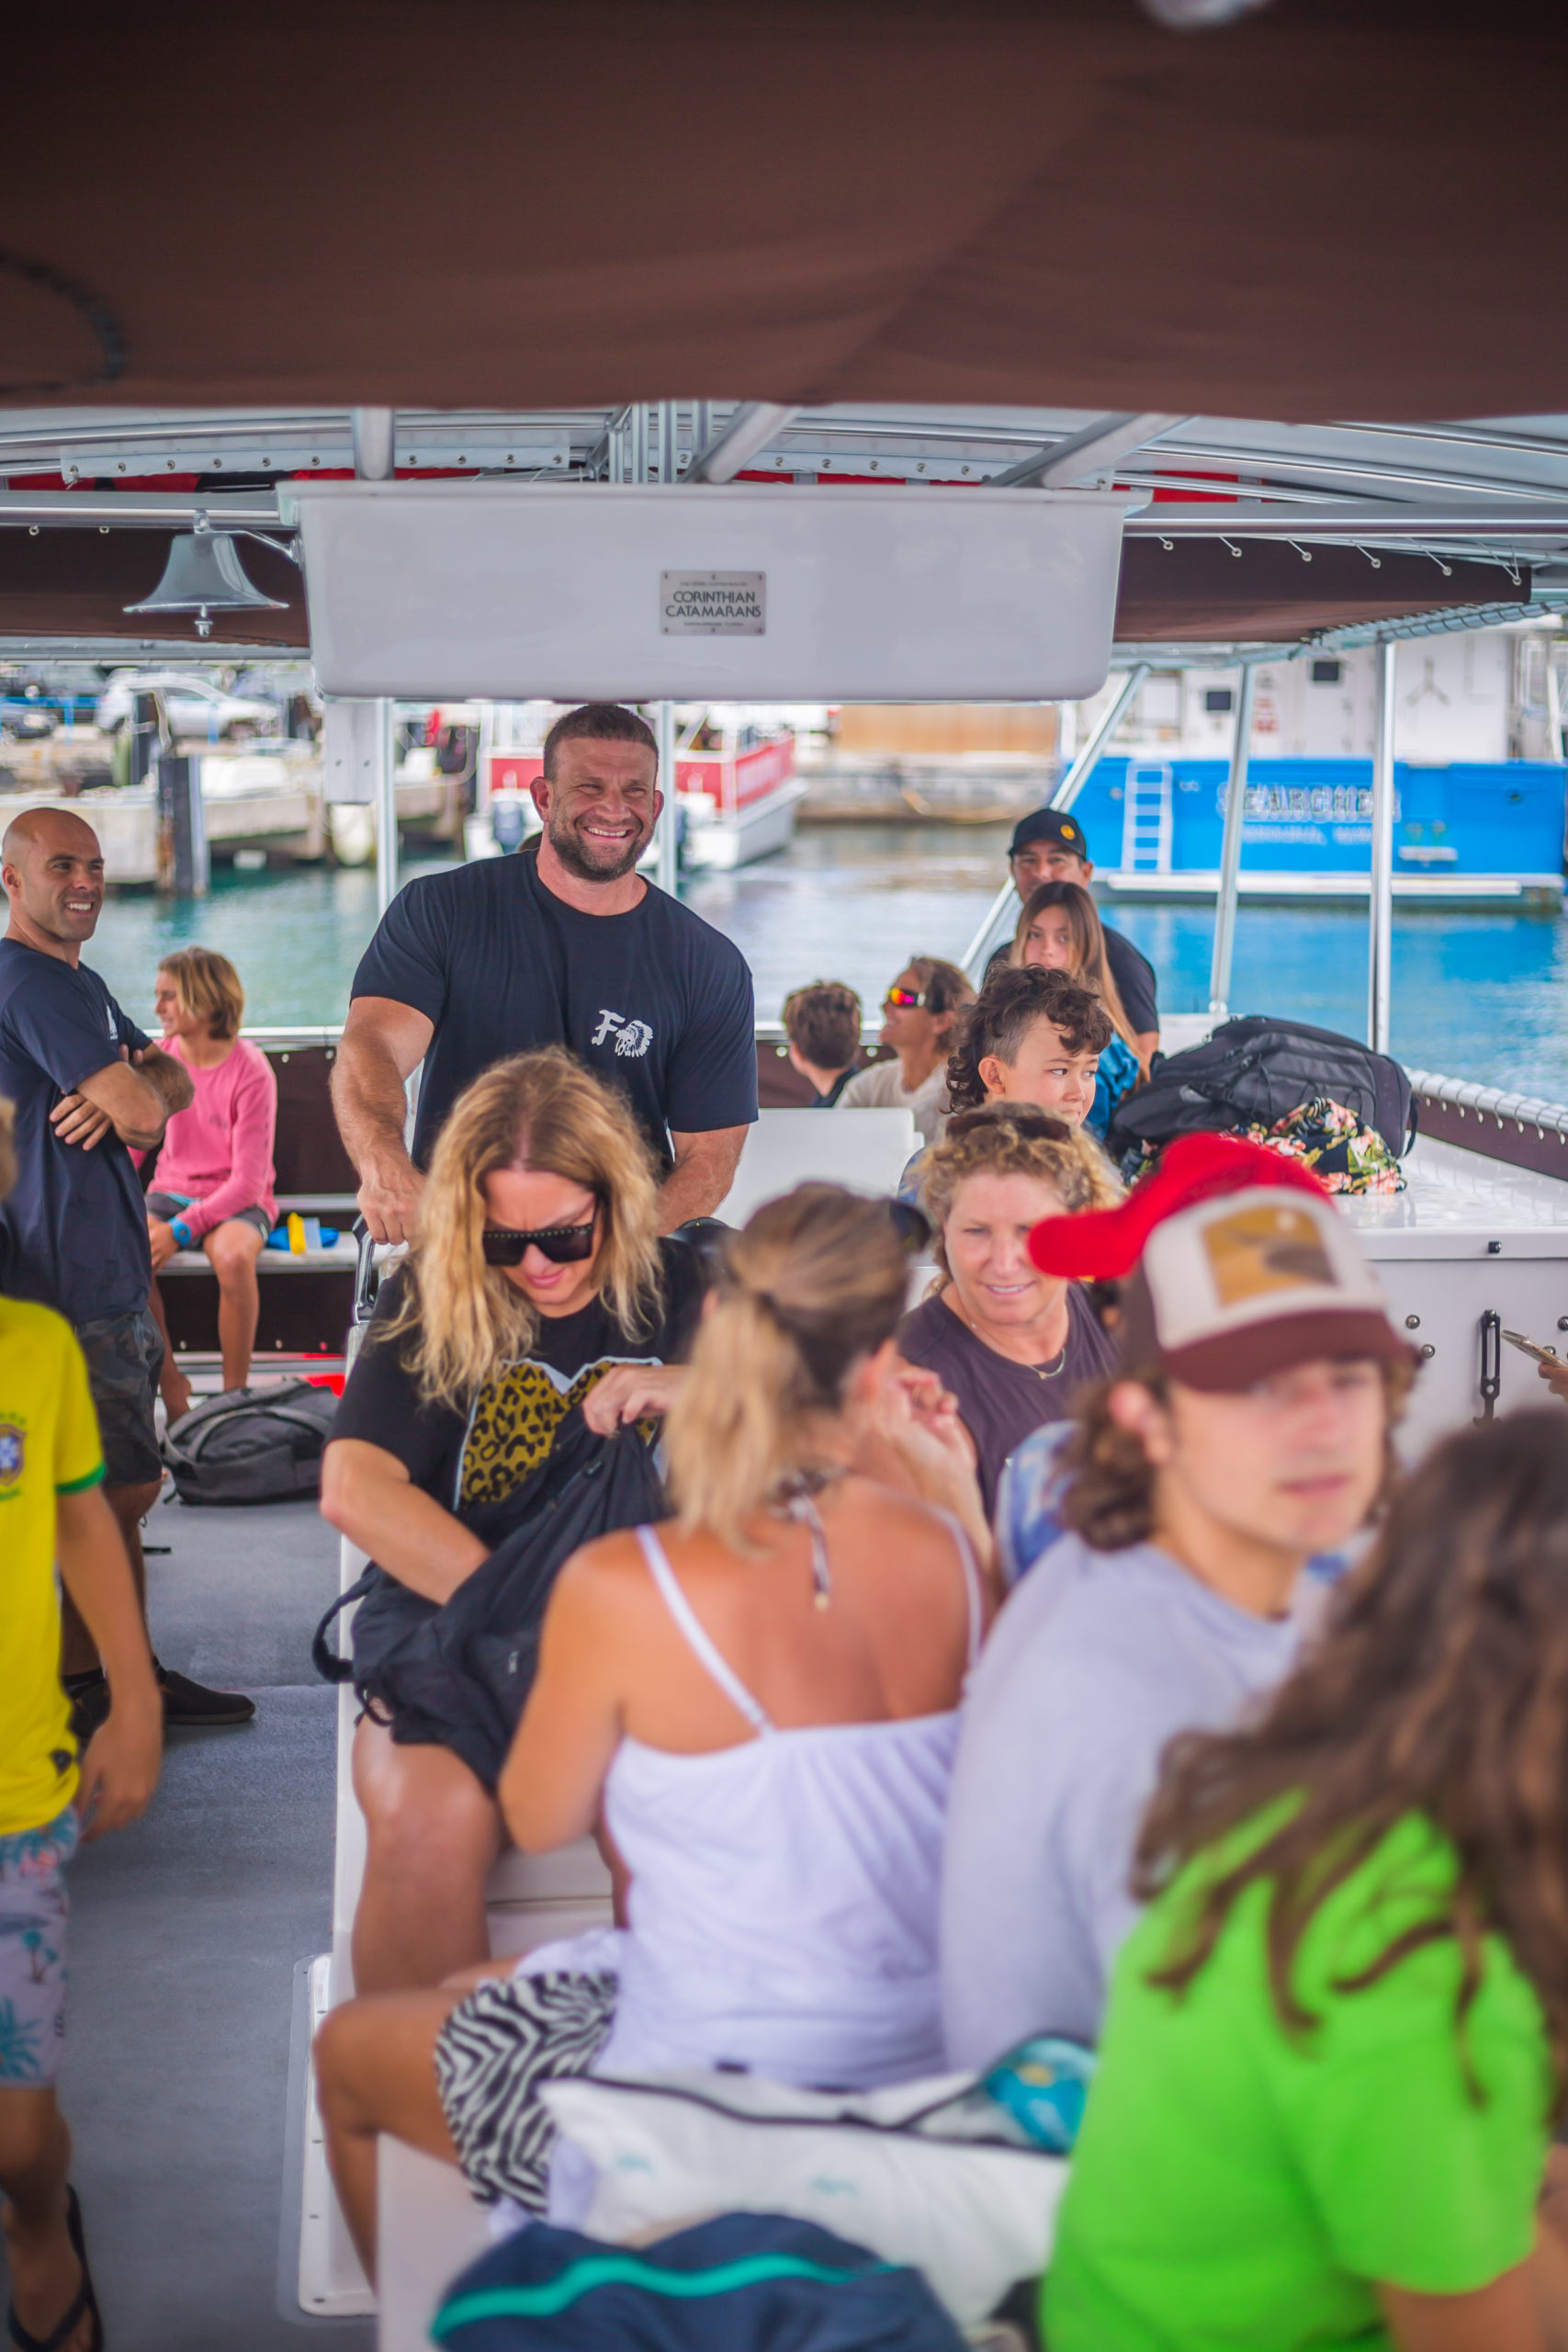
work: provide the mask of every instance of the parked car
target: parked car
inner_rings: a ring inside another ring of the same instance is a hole
[[[280,712],[275,704],[259,698],[241,696],[223,690],[209,680],[184,671],[118,673],[98,700],[96,716],[100,730],[115,733],[130,715],[134,694],[156,690],[161,695],[172,732],[176,740],[236,741],[280,731]]]

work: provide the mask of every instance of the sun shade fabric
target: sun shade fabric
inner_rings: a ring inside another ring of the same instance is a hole
[[[471,409],[692,396],[1028,403],[1277,417],[1520,415],[1565,404],[1568,312],[1542,291],[1551,238],[1532,157],[1554,153],[1568,101],[1568,30],[1521,0],[1290,0],[1201,33],[1163,29],[1132,0],[784,1],[761,11],[707,0],[509,9],[480,0],[329,10],[277,0],[261,52],[249,17],[173,0],[151,42],[134,12],[100,10],[75,20],[65,151],[57,107],[13,107],[0,175],[9,264],[0,264],[0,397],[218,405],[365,401]],[[8,28],[7,86],[45,93],[59,85],[61,25],[35,11]],[[251,103],[285,77],[288,139],[274,105]]]

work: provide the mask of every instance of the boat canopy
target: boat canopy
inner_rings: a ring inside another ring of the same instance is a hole
[[[710,390],[794,402],[1059,403],[1087,413],[1175,408],[1213,416],[1432,418],[1555,409],[1568,400],[1568,321],[1555,294],[1551,167],[1568,106],[1568,30],[1526,0],[1281,0],[1253,8],[1155,0],[781,0],[739,9],[710,0],[406,1],[332,10],[280,0],[264,17],[168,0],[152,36],[137,9],[77,17],[64,62],[59,18],[35,8],[7,24],[0,352],[6,399],[70,398],[195,410],[377,401],[401,410],[541,411]],[[1231,17],[1190,31],[1157,20]]]
[[[1568,320],[1552,293],[1551,222],[1531,160],[1555,152],[1568,93],[1568,29],[1506,0],[976,0],[958,10],[931,0],[779,0],[761,12],[682,0],[515,8],[401,0],[368,14],[279,2],[265,28],[175,0],[152,43],[131,12],[96,19],[60,104],[17,104],[6,127],[0,315],[0,639],[7,650],[200,650],[195,617],[128,612],[158,589],[175,533],[235,530],[260,603],[204,650],[309,647],[287,483],[442,478],[479,497],[530,485],[773,483],[780,499],[819,485],[1123,492],[1126,514],[1111,633],[1120,659],[1306,643],[1329,633],[1539,614],[1568,582]],[[36,11],[9,34],[8,88],[45,94],[59,87],[58,28]]]

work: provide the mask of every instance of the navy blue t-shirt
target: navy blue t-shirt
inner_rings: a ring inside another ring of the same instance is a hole
[[[532,850],[413,880],[389,907],[355,972],[351,996],[385,997],[419,1011],[435,1024],[421,1082],[412,1158],[423,1167],[454,1100],[475,1077],[502,1057],[553,1044],[564,1045],[594,1073],[620,1087],[656,1153],[669,1164],[669,1132],[695,1133],[749,1124],[758,1116],[752,989],[749,968],[734,944],[668,895],[650,886],[636,909],[613,916],[584,915],[542,884]]]
[[[75,1324],[146,1308],[151,1275],[146,1215],[141,1183],[127,1148],[111,1130],[92,1150],[58,1140],[48,1116],[63,1095],[118,1057],[121,1044],[140,1051],[150,1040],[123,1012],[100,977],[15,940],[0,939],[0,1094],[14,1102],[18,1180],[2,1212],[9,1229],[7,1284],[13,1295],[51,1306]]]

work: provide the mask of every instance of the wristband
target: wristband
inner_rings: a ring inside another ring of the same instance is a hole
[[[175,1217],[170,1221],[170,1229],[180,1249],[191,1249],[194,1245],[195,1238],[187,1222],[182,1217]]]

